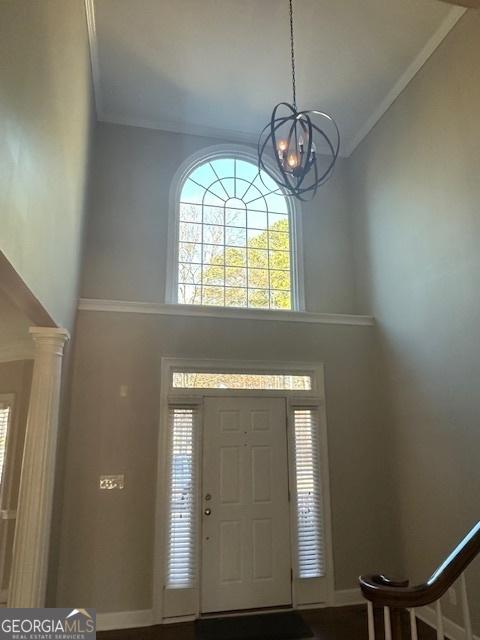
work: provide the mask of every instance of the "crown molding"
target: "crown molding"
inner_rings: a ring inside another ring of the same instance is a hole
[[[101,122],[158,130],[217,139],[227,142],[237,142],[256,146],[258,142],[258,135],[253,133],[224,129],[189,123],[180,123],[161,119],[151,120],[146,119],[125,117],[110,113],[104,113],[97,119]]]
[[[250,320],[296,322],[315,324],[355,325],[366,326],[372,326],[376,323],[373,316],[347,314],[338,314],[303,312],[245,308],[205,307],[192,305],[155,303],[97,299],[89,299],[81,298],[79,302],[78,311],[129,313],[177,316],[185,316],[230,319],[245,319]]]
[[[346,156],[350,157],[361,142],[366,137],[424,65],[443,41],[459,20],[465,13],[467,9],[460,7],[453,7],[448,14],[439,27],[427,42],[421,51],[407,68],[381,102],[379,106],[371,115],[357,133],[351,142],[346,148]]]
[[[231,142],[240,142],[248,144],[256,144],[259,138],[256,134],[187,123],[181,123],[158,119],[146,119],[131,117],[127,117],[105,111],[102,96],[98,41],[95,16],[95,0],[84,0],[90,49],[90,54],[97,120],[101,122],[131,126],[218,139]],[[360,128],[351,141],[347,141],[339,157],[350,157],[361,142],[370,132],[427,61],[464,14],[468,10],[464,7],[454,6],[450,11],[439,27],[383,99],[377,108]]]

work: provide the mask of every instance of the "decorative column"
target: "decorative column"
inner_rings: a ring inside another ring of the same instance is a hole
[[[30,332],[34,342],[34,364],[20,484],[13,554],[12,570],[8,600],[8,607],[45,607],[45,599],[55,471],[63,348],[70,335],[65,329],[53,328],[31,327]]]

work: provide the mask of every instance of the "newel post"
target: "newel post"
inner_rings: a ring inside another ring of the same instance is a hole
[[[57,328],[31,327],[30,332],[34,342],[34,364],[21,476],[13,553],[12,572],[8,600],[8,607],[44,607],[45,600],[55,469],[63,350],[69,335],[65,329]]]

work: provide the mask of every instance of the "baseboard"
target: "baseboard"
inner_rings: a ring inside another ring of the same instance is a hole
[[[445,635],[452,640],[465,640],[466,638],[465,629],[445,616],[443,618]],[[436,630],[436,610],[429,606],[427,606],[415,610],[416,616],[418,618]],[[473,635],[474,640],[480,640],[479,636]]]
[[[107,613],[97,613],[97,631],[115,630],[150,626],[154,624],[152,610],[138,610],[136,611],[126,611]],[[335,591],[332,606],[338,607],[352,605],[362,604],[365,602],[359,589],[350,589],[346,590]],[[186,621],[187,618],[183,618],[164,620],[165,624],[181,621]],[[452,640],[464,640],[464,638],[452,638]],[[319,608],[321,605],[312,606],[312,608]],[[480,638],[475,638],[475,640],[480,640]],[[190,616],[189,619],[194,619]]]
[[[334,599],[333,606],[337,607],[353,605],[365,604],[365,600],[363,597],[359,588],[352,588],[354,589],[341,590],[337,590],[334,594]]]
[[[124,629],[140,627],[145,627],[153,625],[153,615],[152,610],[137,610],[135,611],[126,611],[107,613],[97,613],[96,619],[97,621],[97,631]]]

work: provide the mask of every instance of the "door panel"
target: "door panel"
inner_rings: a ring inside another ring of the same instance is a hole
[[[285,402],[282,398],[221,397],[205,399],[203,458],[202,532],[202,612],[208,612],[288,605],[291,601],[290,525],[288,494],[288,469]]]

